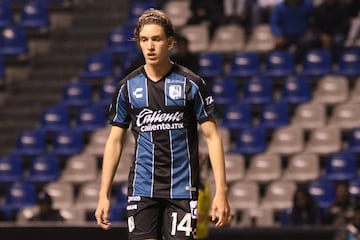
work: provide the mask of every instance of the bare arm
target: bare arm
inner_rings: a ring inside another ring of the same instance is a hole
[[[213,199],[212,204],[211,216],[213,221],[218,217],[218,221],[216,222],[216,226],[223,226],[229,224],[231,218],[230,215],[230,209],[227,198],[227,187],[225,170],[225,166],[224,155],[221,137],[218,131],[215,121],[207,121],[201,124],[201,128],[206,140],[208,147],[210,160],[212,167],[215,180],[216,191]]]
[[[119,127],[112,127],[108,138],[105,147],[103,159],[102,172],[100,189],[99,194],[99,198],[97,208],[95,214],[97,221],[98,225],[99,225],[106,230],[110,228],[111,226],[108,218],[108,214],[110,206],[110,196],[111,186],[118,166],[121,154],[122,148],[122,141],[125,135],[126,130]]]

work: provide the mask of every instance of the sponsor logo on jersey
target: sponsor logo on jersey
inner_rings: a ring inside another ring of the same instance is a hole
[[[128,205],[127,208],[127,210],[136,210],[137,208],[137,204],[131,204],[133,205]]]
[[[184,127],[183,119],[184,117],[184,113],[179,111],[170,113],[162,112],[161,110],[155,111],[145,108],[135,117],[137,117],[136,122],[136,126],[139,127],[142,132],[151,131],[162,130],[166,130],[183,129]]]
[[[141,196],[128,196],[128,202],[134,201],[139,202],[137,201],[141,201]]]

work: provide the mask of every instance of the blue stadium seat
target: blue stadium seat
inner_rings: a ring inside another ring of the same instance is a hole
[[[6,209],[15,210],[19,210],[25,207],[32,206],[36,204],[36,190],[34,186],[30,183],[26,182],[15,182],[6,189],[5,197],[5,201],[4,208]]]
[[[240,131],[239,132],[236,137],[236,146],[234,150],[236,152],[242,154],[248,155],[261,153],[265,151],[266,149],[266,138],[265,129],[262,127],[253,127],[245,129],[244,129]]]
[[[238,100],[238,88],[237,84],[235,80],[231,78],[226,78],[228,79],[215,79],[210,85],[210,92],[211,92],[216,104],[220,106],[226,106],[232,104]]]
[[[300,72],[301,75],[303,75],[311,77],[320,77],[324,75],[329,74],[332,72],[332,57],[330,51],[326,50],[310,50],[305,53],[302,64],[302,69]]]
[[[260,113],[260,125],[267,129],[276,129],[288,125],[290,121],[290,117],[289,108],[288,104],[283,102],[273,102],[264,105]]]
[[[224,111],[222,115],[222,119],[221,126],[222,126],[230,130],[234,130],[235,131],[243,129],[250,128],[252,125],[252,120],[253,122],[251,108],[248,104],[240,103],[236,103],[227,107]]]
[[[315,200],[320,208],[325,209],[326,209],[334,202],[335,194],[335,187],[333,182],[328,180],[322,179],[317,179],[319,180],[311,181],[308,185],[308,190],[311,195]]]
[[[358,177],[349,181],[349,192],[350,196],[354,198],[355,199],[359,199],[360,195],[360,177]]]
[[[347,150],[353,153],[358,154],[360,153],[360,128],[354,128],[350,130],[349,131],[347,138],[347,142],[348,144],[346,147]]]
[[[41,115],[41,119],[40,122],[41,128],[45,130],[47,132],[58,132],[70,128],[70,115],[69,111],[66,106],[61,105],[57,105],[44,109],[44,110]]]
[[[31,130],[24,130],[19,134],[17,139],[15,148],[13,152],[14,153],[18,155],[25,156],[33,156],[45,153],[47,151],[46,142],[45,132],[39,129],[33,129]]]
[[[260,61],[259,56],[257,53],[253,52],[236,52],[231,58],[229,74],[229,76],[234,77],[246,78],[255,76],[260,74]]]
[[[28,40],[27,35],[24,29],[18,26],[11,26],[3,29],[1,33],[0,40],[0,54],[6,56],[17,57],[21,59],[25,59],[27,56],[29,52],[28,45]]]
[[[83,142],[82,135],[80,131],[75,129],[70,129],[57,133],[53,142],[53,149],[51,153],[52,153],[61,157],[65,155],[65,157],[80,153],[83,149]]]
[[[33,29],[46,30],[50,27],[50,18],[47,1],[43,0],[31,0],[24,5],[21,11],[19,20],[17,23],[20,27]]]
[[[106,122],[105,112],[103,107],[98,105],[91,105],[93,106],[88,106],[81,109],[79,111],[76,117],[76,128],[81,131],[84,132],[92,132],[96,130],[105,126]]]
[[[40,155],[34,158],[30,163],[28,175],[26,176],[25,180],[34,184],[45,184],[50,182],[55,181],[59,178],[60,171],[59,160],[55,155],[51,154],[43,154],[45,155]]]
[[[198,72],[201,77],[206,78],[213,78],[221,76],[224,72],[224,62],[223,57],[221,53],[213,52],[202,52],[200,53],[199,54],[199,70]]]
[[[294,73],[295,66],[294,65],[294,58],[292,53],[288,51],[284,50],[276,50],[271,52],[266,56],[265,65],[264,75],[270,77],[286,77]]]
[[[85,81],[93,79],[102,79],[113,76],[114,72],[114,67],[112,54],[108,51],[105,50],[89,55],[84,64],[84,68],[82,73],[80,75],[80,80]]]
[[[0,183],[9,184],[13,182],[20,181],[22,180],[23,176],[23,165],[22,160],[18,155],[10,154],[0,158]]]
[[[14,25],[13,11],[11,5],[11,1],[9,0],[4,0],[0,1],[0,28],[3,28],[8,27]]]
[[[281,87],[280,101],[285,102],[289,104],[300,104],[311,100],[312,96],[312,91],[311,82],[305,77],[296,76],[294,77],[290,77],[286,79],[283,83]]]
[[[135,0],[136,1],[132,1],[129,7],[129,14],[128,19],[132,19],[136,20],[145,10],[152,8],[156,8],[157,6],[157,4],[153,1]]]
[[[271,81],[265,78],[259,78],[257,77],[252,79],[245,82],[243,89],[243,92],[242,101],[249,104],[265,104],[273,101],[273,89]]]
[[[324,175],[327,179],[337,181],[346,180],[346,181],[354,179],[357,175],[357,165],[355,156],[351,153],[346,151],[343,151],[338,153],[330,155],[327,159],[325,163],[325,169]]]
[[[131,52],[136,50],[136,44],[134,40],[132,40],[133,34],[131,29],[123,26],[119,26],[110,31],[107,36],[107,47],[108,51],[114,55],[119,54],[127,54]]]
[[[66,85],[63,90],[62,97],[62,101],[59,103],[63,104],[68,107],[82,107],[86,106],[91,105],[92,101],[92,90],[91,86],[87,83],[83,82],[71,82]]]
[[[98,94],[99,94],[99,98],[97,102],[96,100],[96,104],[106,108],[111,104],[112,100],[113,97],[117,88],[118,83],[114,80],[112,79],[110,80],[104,81],[104,83],[100,86]]]
[[[339,57],[338,64],[338,69],[336,72],[337,74],[350,77],[354,77],[359,75],[360,73],[360,50],[356,48],[351,48],[353,49],[346,49],[341,52]]]

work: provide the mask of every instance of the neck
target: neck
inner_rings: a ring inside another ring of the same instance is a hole
[[[146,73],[149,77],[150,79],[154,81],[158,81],[162,79],[170,70],[173,64],[170,60],[169,60],[164,63],[160,65],[157,65],[145,64],[144,68]]]

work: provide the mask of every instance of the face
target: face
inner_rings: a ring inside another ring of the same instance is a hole
[[[145,24],[139,33],[139,45],[143,54],[146,64],[149,65],[159,66],[164,62],[169,60],[169,51],[173,45],[173,37],[167,37],[165,33],[163,28],[159,25],[155,24]]]

